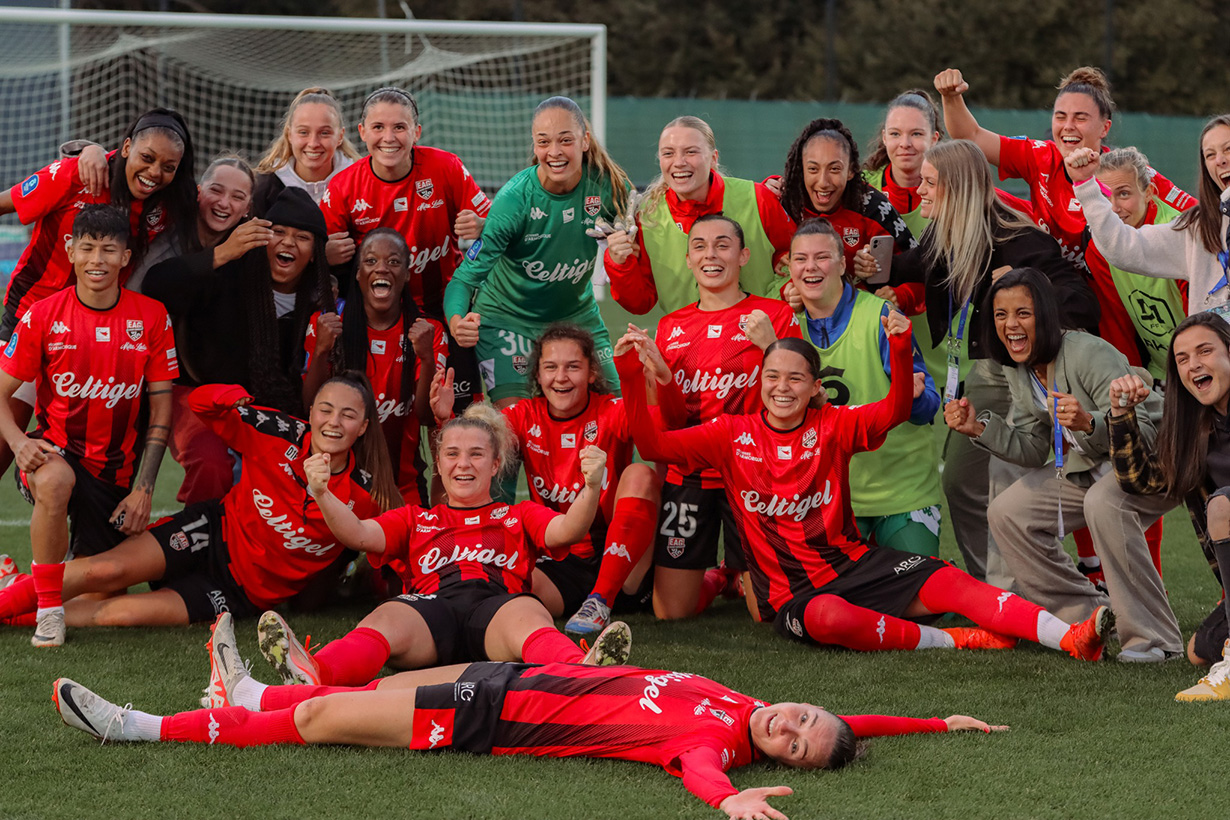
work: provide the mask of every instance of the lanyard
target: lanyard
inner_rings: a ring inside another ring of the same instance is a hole
[[[1052,385],[1049,394],[1045,384],[1031,371],[1030,376],[1043,393],[1050,411],[1053,430],[1053,444],[1054,460],[1057,482],[1062,481],[1062,472],[1064,464],[1064,452],[1063,429],[1057,420],[1059,401],[1057,396],[1058,386],[1053,377],[1053,364],[1048,366],[1048,381]],[[1065,536],[1062,512],[1062,485],[1058,485],[1059,490],[1057,532],[1060,539]]]
[[[948,314],[947,335],[948,339],[947,352],[947,375],[943,401],[943,405],[957,398],[959,383],[960,350],[965,331],[970,306],[972,298],[965,300],[960,312],[957,332],[955,338],[952,334],[953,302],[951,293],[948,298]]]
[[[1209,302],[1213,294],[1230,284],[1227,279],[1230,278],[1230,251],[1226,250],[1218,251],[1217,258],[1223,269],[1223,274],[1209,291],[1205,299],[1206,304]]]

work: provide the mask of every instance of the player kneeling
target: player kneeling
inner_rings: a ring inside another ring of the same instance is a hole
[[[69,255],[76,284],[34,304],[21,320],[0,357],[0,432],[16,457],[18,490],[35,507],[31,517],[32,577],[14,580],[4,591],[18,590],[30,606],[0,614],[24,624],[37,605],[34,647],[62,646],[66,636],[63,594],[66,556],[89,556],[108,550],[129,536],[145,531],[149,518],[152,491],[166,445],[171,416],[171,382],[179,373],[168,314],[158,302],[120,287],[120,272],[130,261],[128,216],[112,206],[87,205],[74,220]],[[35,382],[38,429],[29,436],[15,420],[9,400],[23,382]],[[149,422],[140,474],[136,473],[138,424],[144,384],[149,396]]]
[[[275,744],[337,744],[429,750],[455,749],[479,754],[611,758],[656,764],[683,780],[684,788],[731,818],[787,818],[768,803],[768,797],[792,794],[788,786],[735,789],[725,772],[767,758],[790,767],[839,769],[862,755],[864,737],[963,730],[1006,730],[966,716],[920,719],[873,715],[839,716],[805,703],[766,703],[694,674],[629,667],[594,667],[566,664],[475,663],[400,673],[358,689],[332,686],[264,686],[249,677],[234,644],[229,615],[223,614],[214,629],[215,665],[226,668],[225,683],[232,705],[161,717],[111,704],[71,679],[55,681],[52,697],[65,723],[106,741],[178,741],[242,747]]]

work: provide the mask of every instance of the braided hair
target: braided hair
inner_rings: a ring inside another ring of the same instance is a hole
[[[806,212],[813,209],[805,186],[802,154],[809,141],[818,138],[827,139],[845,146],[851,178],[847,182],[840,203],[846,209],[858,211],[864,198],[870,191],[870,186],[857,171],[860,162],[857,145],[850,131],[840,120],[828,118],[818,118],[808,124],[789,149],[783,173],[781,202],[788,215],[797,223],[804,221]]]

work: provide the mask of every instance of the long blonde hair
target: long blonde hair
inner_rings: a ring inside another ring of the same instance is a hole
[[[666,124],[662,129],[662,133],[671,128],[678,127],[691,129],[697,131],[712,154],[717,152],[716,138],[711,126],[705,121],[695,116],[685,115],[676,118]],[[642,194],[638,208],[638,214],[649,216],[664,202],[668,185],[663,175],[659,173]],[[713,162],[711,170],[725,176],[725,171],[718,162]]]
[[[632,184],[628,175],[609,155],[592,132],[590,123],[578,105],[568,97],[554,96],[543,101],[534,110],[533,119],[546,110],[554,108],[565,110],[571,115],[582,134],[589,136],[589,147],[583,155],[583,164],[589,166],[601,177],[606,177],[610,181],[615,212],[622,213],[626,208]],[[537,157],[531,154],[531,165],[538,165]]]
[[[929,148],[923,158],[936,169],[938,184],[944,187],[944,195],[936,203],[930,224],[924,232],[923,244],[928,264],[934,267],[943,266],[947,268],[946,286],[961,304],[972,295],[981,277],[985,275],[995,243],[1028,230],[1039,230],[1025,216],[1003,204],[998,198],[985,156],[971,140],[952,140]]]
[[[283,119],[281,130],[255,168],[257,174],[269,174],[278,170],[292,161],[293,155],[289,139],[291,124],[295,113],[301,105],[315,103],[323,104],[329,107],[334,113],[342,140],[338,150],[352,160],[360,159],[360,154],[345,135],[343,114],[340,104],[328,89],[321,87],[309,87],[300,92],[291,102]]]

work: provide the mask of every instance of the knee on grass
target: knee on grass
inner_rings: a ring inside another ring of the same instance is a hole
[[[1223,540],[1230,537],[1230,498],[1224,495],[1214,495],[1207,501],[1206,510],[1208,532],[1209,538],[1213,540]]]

